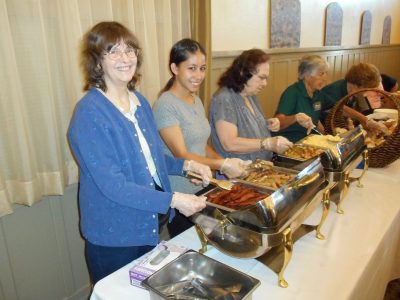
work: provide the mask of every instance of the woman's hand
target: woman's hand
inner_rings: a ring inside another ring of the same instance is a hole
[[[251,160],[243,161],[242,159],[236,158],[226,158],[223,162],[221,168],[220,167],[220,172],[225,175],[229,178],[233,178],[245,176],[247,173],[246,168],[251,162]]]
[[[389,131],[385,124],[381,123],[371,119],[369,119],[366,123],[367,130],[368,129],[374,131],[382,132],[384,135],[388,135],[389,133]]]
[[[188,217],[199,211],[200,211],[205,208],[206,204],[206,197],[204,196],[197,196],[190,194],[186,194],[175,192],[173,195],[171,203],[171,207],[176,209],[184,215]]]
[[[212,173],[210,167],[197,162],[192,160],[186,160],[184,164],[184,171],[190,171],[198,174],[202,177],[202,181],[199,181],[195,179],[191,179],[192,182],[196,184],[202,184],[204,187],[209,185],[210,178],[212,178]]]
[[[263,150],[267,150],[275,152],[279,154],[283,153],[293,145],[294,144],[284,137],[280,136],[275,137],[267,138],[261,140],[261,149]]]

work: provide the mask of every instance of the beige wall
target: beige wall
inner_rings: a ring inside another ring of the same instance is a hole
[[[396,44],[400,43],[400,11],[400,0],[300,0],[301,6],[301,34],[300,47],[319,47],[323,45],[323,38],[326,6],[332,2],[336,2],[340,4],[343,10],[343,23],[342,46],[351,46],[358,45],[359,37],[361,15],[363,11],[370,10],[372,15],[371,44],[381,44],[383,21],[388,14],[392,17],[391,43]],[[265,0],[212,0],[212,45],[213,51],[241,50],[256,47],[264,49],[269,47],[269,1]]]
[[[268,23],[267,4],[267,0],[211,0],[212,46],[213,51],[240,50],[256,47],[257,48],[266,48],[267,34],[267,28],[265,24]]]

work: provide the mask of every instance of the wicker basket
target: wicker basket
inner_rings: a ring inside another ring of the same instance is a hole
[[[348,128],[346,119],[343,115],[343,106],[348,101],[353,101],[354,97],[367,91],[374,91],[381,94],[382,104],[382,108],[390,108],[397,109],[400,117],[400,100],[399,96],[376,89],[363,89],[345,96],[331,109],[325,121],[325,129],[327,133],[334,134],[337,127]],[[400,157],[400,131],[399,120],[398,124],[390,136],[386,137],[384,142],[378,146],[369,149],[369,166],[375,168],[385,167],[396,160]]]

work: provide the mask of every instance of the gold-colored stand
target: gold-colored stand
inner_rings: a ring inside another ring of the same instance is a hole
[[[284,288],[288,287],[288,282],[283,278],[283,273],[289,263],[292,255],[293,247],[293,242],[292,231],[290,226],[283,231],[282,238],[282,244],[279,245],[272,248],[266,253],[256,259],[269,267],[273,271],[278,274],[278,280],[279,286]],[[195,227],[201,243],[201,249],[198,251],[203,254],[207,251],[207,238],[205,233],[199,225],[195,224]]]
[[[273,247],[264,254],[257,258],[256,259],[266,265],[278,275],[278,285],[284,288],[288,287],[288,282],[284,279],[283,274],[291,259],[292,255],[294,242],[301,238],[303,236],[314,230],[316,231],[316,237],[322,240],[326,238],[321,232],[321,228],[327,217],[329,211],[330,203],[329,197],[330,189],[326,189],[323,194],[322,205],[322,214],[320,222],[318,225],[301,224],[294,232],[289,226],[281,233],[282,241],[279,245]],[[205,253],[207,250],[207,245],[208,243],[207,236],[203,229],[197,224],[195,224],[195,228],[201,243],[200,253]],[[231,222],[217,209],[214,217],[218,219],[223,230]]]
[[[364,186],[361,182],[362,179],[369,167],[369,160],[368,151],[367,149],[363,151],[363,157],[364,165],[363,170],[360,176],[358,177],[350,177],[350,171],[352,170],[346,170],[343,174],[343,191],[339,198],[338,202],[337,203],[337,213],[342,214],[344,213],[342,206],[343,201],[347,195],[350,187],[351,183],[357,181],[357,187],[361,188]]]
[[[329,189],[325,189],[323,193],[323,197],[321,202],[322,206],[322,213],[321,218],[319,224],[315,225],[303,224],[298,228],[296,230],[294,234],[295,236],[295,241],[296,241],[302,237],[310,232],[315,230],[316,232],[316,237],[321,240],[325,240],[325,236],[322,234],[321,229],[329,213],[330,205],[330,187]]]
[[[342,206],[341,208],[344,199],[347,195],[349,188],[350,184],[349,177],[350,172],[348,170],[344,172],[343,176],[343,191],[340,196],[339,200],[337,204],[337,213],[342,214],[345,212],[343,211]]]
[[[207,251],[207,240],[206,235],[201,227],[197,224],[195,224],[195,228],[201,243],[201,249],[199,249],[199,251],[202,255],[203,254]]]
[[[283,231],[282,244],[272,248],[265,254],[256,259],[261,262],[267,266],[276,273],[278,274],[278,285],[284,288],[288,287],[288,282],[284,279],[283,274],[292,256],[293,248],[293,240],[292,231],[290,226]]]
[[[323,193],[322,206],[322,210],[323,208],[321,219],[319,224],[317,225],[316,230],[316,237],[321,240],[325,240],[325,236],[321,233],[321,230],[322,226],[326,219],[328,215],[330,206],[330,189],[326,189]]]
[[[363,170],[360,176],[358,177],[350,177],[349,180],[349,184],[350,184],[355,181],[358,181],[357,186],[357,187],[362,188],[363,186],[363,184],[361,182],[362,179],[369,167],[369,153],[367,149],[365,151],[364,149],[363,155],[364,165]]]

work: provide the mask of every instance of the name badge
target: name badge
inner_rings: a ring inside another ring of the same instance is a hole
[[[315,111],[320,111],[321,109],[321,102],[318,101],[318,102],[313,103],[314,112]]]

